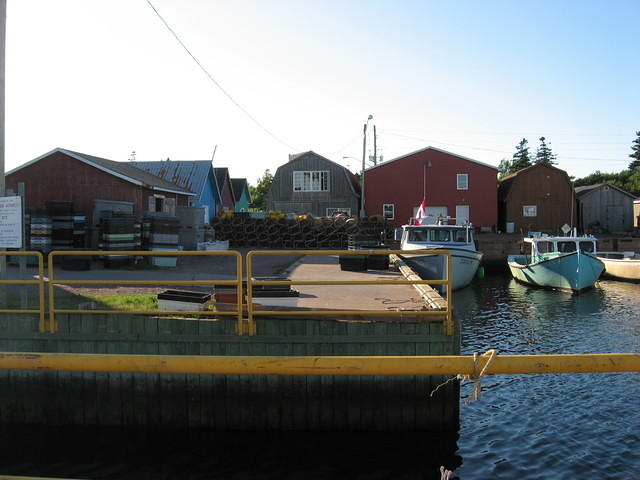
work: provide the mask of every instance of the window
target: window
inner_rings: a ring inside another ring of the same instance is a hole
[[[346,208],[328,207],[330,208],[326,208],[326,216],[330,217],[334,216],[343,215],[350,217],[351,217],[351,210],[350,208]]]
[[[468,190],[468,174],[457,174],[457,189],[460,190]]]
[[[430,233],[430,241],[441,242],[449,242],[450,240],[450,231],[448,230],[432,230],[428,233]]]
[[[394,204],[383,204],[383,215],[386,220],[394,220],[394,211],[395,209]]]
[[[413,229],[409,230],[409,241],[412,241],[423,242],[427,241],[427,232],[423,230],[422,230]]]
[[[538,242],[537,243],[537,249],[538,253],[547,253],[554,252],[554,246],[553,242],[549,241],[540,241]]]
[[[584,252],[593,253],[596,251],[595,246],[593,241],[580,241],[579,243],[580,247],[580,251]]]
[[[454,241],[457,242],[462,242],[466,243],[467,241],[467,234],[466,230],[455,230],[453,231],[454,237]]]
[[[527,205],[523,206],[523,216],[526,217],[536,217],[537,215],[537,206],[535,205]]]
[[[293,191],[328,191],[329,175],[329,171],[293,171]]]
[[[575,252],[576,250],[576,245],[575,241],[561,241],[557,243],[558,247],[558,251],[562,253],[568,253]]]

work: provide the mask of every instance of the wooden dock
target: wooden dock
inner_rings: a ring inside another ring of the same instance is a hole
[[[432,397],[431,392],[449,378],[443,376],[287,375],[234,375],[114,373],[0,370],[0,423],[33,423],[55,425],[95,425],[233,429],[362,430],[450,430],[458,427],[459,389],[457,382],[449,382]],[[11,352],[142,354],[150,355],[297,356],[337,356],[458,355],[460,351],[460,332],[457,324],[453,335],[445,334],[442,319],[411,314],[411,310],[433,308],[411,285],[385,286],[330,286],[300,285],[300,307],[304,311],[349,308],[386,310],[390,315],[382,317],[364,315],[360,318],[325,315],[268,315],[256,316],[256,335],[237,335],[235,318],[221,316],[215,319],[175,318],[150,315],[68,314],[57,314],[59,329],[56,333],[38,333],[38,315],[5,314],[0,320],[0,351]],[[335,278],[338,273],[349,278],[404,278],[401,271],[340,272],[336,259],[324,260],[312,256],[306,261],[297,262],[287,273],[294,280],[306,279],[310,275]]]

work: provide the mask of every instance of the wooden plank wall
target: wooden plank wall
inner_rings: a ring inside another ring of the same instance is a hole
[[[159,426],[184,428],[210,427],[222,429],[377,430],[420,430],[449,431],[458,427],[459,391],[458,382],[450,382],[432,397],[429,393],[448,378],[439,376],[317,376],[187,375],[0,371],[0,423],[33,423],[61,425]],[[156,316],[59,315],[60,331],[55,334],[38,334],[36,316],[19,315],[0,320],[0,351],[14,351],[194,355],[440,355],[459,354],[459,332],[452,337],[444,335],[440,322],[409,323],[389,322],[363,323],[322,319],[262,318],[257,320],[258,336],[240,338],[234,334],[234,320],[227,318],[217,321],[178,320]]]

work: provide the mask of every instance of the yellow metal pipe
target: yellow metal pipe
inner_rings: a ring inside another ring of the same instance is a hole
[[[471,375],[482,370],[490,357],[478,356],[474,366],[474,356],[330,356],[284,357],[262,356],[174,356],[53,353],[23,353],[7,352],[0,354],[0,369],[15,370],[83,371],[100,372],[207,374],[250,374],[313,375]],[[515,355],[495,356],[486,374],[537,374],[562,373],[640,372],[640,354],[606,354],[536,355]]]
[[[287,311],[273,310],[258,310],[252,309],[252,315],[286,315],[295,316],[299,315],[314,316],[341,315],[363,315],[392,316],[396,316],[399,314],[404,314],[412,316],[417,315],[429,316],[430,315],[445,315],[447,311],[441,310],[303,310],[297,311],[291,310]]]
[[[25,309],[0,309],[0,313],[7,313],[28,314],[38,314],[41,312],[40,310],[30,309],[29,310]]]
[[[446,284],[448,280],[322,280],[300,280],[296,281],[251,281],[252,285],[334,285],[407,285],[422,284],[437,285]]]
[[[71,314],[104,314],[125,315],[129,314],[142,315],[191,315],[196,314],[209,316],[226,315],[237,315],[237,311],[229,311],[221,312],[204,310],[200,311],[195,311],[177,310],[173,311],[163,310],[80,310],[60,309],[56,309],[54,313]]]
[[[50,280],[50,283],[56,285],[236,285],[238,280],[172,280],[168,281],[160,280],[95,280]]]
[[[0,285],[3,284],[27,285],[34,285],[39,284],[42,282],[38,280],[0,280]]]

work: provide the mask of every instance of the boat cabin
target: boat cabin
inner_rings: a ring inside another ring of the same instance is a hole
[[[412,244],[431,244],[435,245],[450,244],[473,244],[473,234],[471,226],[437,225],[407,225],[403,227],[403,233],[401,241],[401,245]]]
[[[565,254],[577,251],[595,254],[597,250],[596,237],[543,237],[530,237],[524,239],[524,254],[535,256],[552,253]]]

